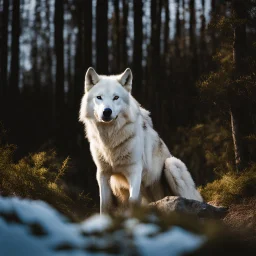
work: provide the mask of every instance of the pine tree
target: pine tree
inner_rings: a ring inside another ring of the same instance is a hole
[[[251,134],[255,134],[255,124],[252,117],[255,105],[253,97],[253,92],[255,92],[255,63],[247,57],[247,38],[246,27],[249,18],[248,14],[251,9],[251,1],[232,0],[232,16],[228,17],[220,16],[215,25],[219,30],[222,41],[221,49],[215,58],[217,60],[219,68],[216,72],[212,72],[200,85],[203,92],[208,97],[223,111],[230,114],[233,142],[234,148],[235,164],[237,172],[245,170],[253,159],[252,152],[249,146],[248,139]]]

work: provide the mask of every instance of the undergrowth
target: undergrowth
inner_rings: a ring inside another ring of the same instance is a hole
[[[32,153],[16,162],[14,162],[13,157],[17,146],[3,143],[4,132],[1,128],[0,137],[0,195],[5,196],[16,196],[24,198],[39,199],[47,202],[64,214],[73,219],[78,219],[83,216],[78,216],[78,213],[86,212],[88,201],[90,200],[88,196],[78,192],[74,193],[68,190],[68,186],[63,182],[61,178],[69,168],[69,157],[63,160],[64,159],[59,158],[54,150],[49,150],[40,152]]]
[[[209,121],[203,124],[198,124],[192,127],[186,128],[180,127],[176,133],[175,138],[172,142],[173,147],[171,151],[174,156],[176,156],[186,163],[191,174],[197,185],[205,185],[209,182],[213,181],[219,173],[224,171],[227,173],[235,168],[233,161],[233,151],[232,136],[230,131],[227,127],[223,125],[219,119]]]
[[[256,195],[256,163],[249,168],[240,173],[233,172],[229,172],[225,174],[219,179],[216,180],[211,183],[209,183],[205,186],[200,188],[200,192],[206,201],[213,201],[219,204],[228,205],[235,203],[237,203],[241,200],[245,198],[252,197]]]

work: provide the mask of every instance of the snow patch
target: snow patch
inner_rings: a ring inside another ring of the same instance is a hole
[[[152,256],[159,255],[166,255],[173,256],[182,255],[186,252],[191,252],[198,248],[204,243],[206,239],[202,236],[198,236],[178,227],[174,227],[167,231],[151,237],[144,236],[138,231],[135,242],[137,247],[142,255]]]
[[[141,223],[139,219],[133,218],[125,220],[111,231],[107,229],[115,225],[115,220],[107,215],[95,215],[80,224],[75,224],[70,222],[45,202],[15,198],[6,198],[0,197],[0,255],[25,256],[29,255],[46,256],[58,256],[107,255],[128,255],[138,253],[143,256],[166,255],[179,256],[186,252],[192,251],[200,247],[206,240],[206,238],[189,232],[179,227],[173,227],[164,231],[156,224],[152,223]]]
[[[104,231],[112,225],[112,221],[110,217],[106,215],[101,215],[97,214],[89,218],[85,221],[81,223],[81,229],[87,233],[103,232]]]

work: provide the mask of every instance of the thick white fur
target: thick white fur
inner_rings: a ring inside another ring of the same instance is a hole
[[[170,157],[166,159],[165,164],[165,168],[164,170],[169,184],[172,189],[174,194],[176,195],[180,195],[183,197],[190,199],[195,199],[201,201],[202,201],[202,198],[198,190],[194,189],[192,184],[194,184],[193,180],[189,172],[188,171],[186,166],[181,160],[174,157]]]
[[[97,167],[97,180],[99,185],[100,195],[100,204],[101,212],[108,211],[112,204],[112,193],[119,198],[122,202],[142,200],[148,202],[158,200],[166,196],[166,188],[164,184],[168,184],[167,190],[174,195],[180,196],[191,199],[202,201],[202,197],[196,189],[193,180],[184,163],[172,156],[164,143],[153,128],[152,121],[147,110],[143,109],[131,94],[132,84],[132,74],[129,68],[123,74],[116,76],[103,76],[99,75],[90,67],[86,73],[85,82],[85,92],[81,104],[79,120],[84,123],[87,137],[90,143],[90,148],[93,159]],[[107,108],[112,109],[111,120],[108,122],[104,121],[103,112]],[[120,98],[114,100],[115,95]],[[97,96],[103,97],[99,100]],[[163,178],[167,181],[163,183]]]

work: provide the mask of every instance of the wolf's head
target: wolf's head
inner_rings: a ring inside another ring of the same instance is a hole
[[[129,96],[131,92],[132,86],[132,72],[128,67],[121,75],[111,76],[106,76],[98,75],[93,68],[89,68],[86,73],[85,78],[85,94],[82,101],[80,112],[80,121],[84,122],[85,118],[92,118],[99,122],[106,123],[110,123],[116,119],[117,119],[119,114],[125,113],[125,109],[129,103]]]

